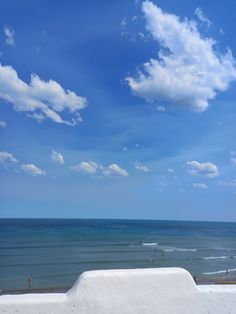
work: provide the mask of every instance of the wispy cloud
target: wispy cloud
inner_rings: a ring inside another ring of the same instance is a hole
[[[4,121],[0,121],[0,128],[5,128],[7,125],[8,124]]]
[[[229,187],[236,188],[236,178],[235,180],[229,181],[220,181],[219,183],[220,185]]]
[[[165,112],[166,111],[164,106],[159,105],[158,104],[156,108],[157,110],[157,111],[161,112]]]
[[[208,186],[204,183],[194,183],[192,184],[193,188],[201,190],[204,190],[208,188]]]
[[[230,159],[232,164],[235,165],[236,165],[236,156],[235,158],[233,157]]]
[[[133,164],[136,170],[144,172],[149,172],[149,168],[141,163],[137,161],[134,161]]]
[[[0,164],[7,168],[8,166],[15,165],[18,161],[14,156],[13,154],[5,151],[1,151],[0,154]]]
[[[64,158],[62,154],[53,150],[51,154],[51,160],[55,163],[60,165],[64,164]]]
[[[6,40],[5,41],[7,45],[15,46],[15,42],[14,35],[15,33],[13,29],[7,26],[5,26],[4,29],[4,33],[6,37]]]
[[[202,112],[206,110],[209,105],[209,101],[215,98],[217,93],[225,91],[229,88],[230,83],[236,79],[236,72],[235,61],[230,50],[225,54],[221,54],[214,49],[215,41],[211,38],[204,38],[200,33],[197,27],[197,23],[184,18],[182,22],[178,16],[164,12],[157,6],[150,1],[144,1],[142,5],[142,9],[146,19],[146,28],[151,34],[154,40],[162,47],[156,59],[151,59],[140,68],[136,76],[130,76],[125,78],[133,93],[150,101],[160,100],[161,99],[169,101],[173,104],[184,105],[195,111]]]
[[[187,168],[187,172],[189,175],[196,176],[203,176],[209,178],[213,178],[218,176],[219,174],[218,167],[214,164],[210,162],[204,162],[192,161],[188,161],[186,164]]]
[[[202,9],[198,7],[199,8],[196,8],[194,12],[197,17],[198,17],[200,21],[204,23],[209,27],[210,27],[211,23],[210,21],[205,15]]]
[[[46,175],[46,172],[43,170],[42,170],[33,164],[22,164],[21,167],[21,169],[25,172],[30,174],[34,176],[39,176]]]

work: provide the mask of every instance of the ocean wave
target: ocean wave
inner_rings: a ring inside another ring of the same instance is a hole
[[[223,259],[232,259],[236,257],[234,256],[212,256],[208,257],[203,257],[204,260],[208,260]]]
[[[226,274],[232,272],[236,272],[236,268],[231,268],[233,269],[218,270],[220,271],[210,272],[205,272],[202,274],[206,275],[210,275],[221,274]]]
[[[226,248],[218,247],[220,248],[216,247],[218,248],[211,248],[212,250],[216,250],[230,252],[235,252],[236,250],[236,249],[232,248]]]
[[[156,246],[159,244],[156,242],[148,242],[150,243],[146,242],[148,243],[142,243],[143,246]]]
[[[181,248],[171,247],[167,247],[162,249],[164,252],[176,252],[174,251],[181,252],[195,252],[198,250],[194,248]]]

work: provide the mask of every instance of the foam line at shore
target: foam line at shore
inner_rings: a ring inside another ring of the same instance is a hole
[[[232,259],[236,258],[236,256],[212,256],[208,257],[203,257],[204,260],[208,260],[223,259]]]
[[[222,274],[222,273],[226,274],[224,273],[236,272],[236,268],[232,268],[234,269],[229,269],[221,270],[213,272],[205,272],[202,274],[207,275]]]

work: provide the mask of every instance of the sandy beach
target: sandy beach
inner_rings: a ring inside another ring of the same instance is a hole
[[[236,290],[236,285],[196,285],[192,277],[186,270],[178,268],[161,268],[157,269],[110,270],[87,272],[81,275],[70,290],[66,293],[35,293],[19,295],[6,295],[0,296],[0,313],[39,314],[56,314],[60,313],[67,314],[71,313],[86,314],[138,314],[136,313],[149,314],[155,313],[166,314],[172,313],[179,314],[203,314],[207,313],[212,314],[235,314]]]

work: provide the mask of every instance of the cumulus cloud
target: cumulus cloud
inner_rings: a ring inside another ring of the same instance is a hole
[[[7,125],[8,124],[4,121],[0,121],[0,128],[5,128]]]
[[[107,176],[118,176],[125,177],[129,175],[127,171],[124,169],[118,166],[117,164],[113,163],[114,164],[110,164],[103,172],[104,175]]]
[[[208,188],[208,186],[204,183],[194,183],[192,184],[195,189],[197,189],[204,190]]]
[[[14,31],[14,30],[9,27],[5,26],[4,29],[4,33],[6,37],[5,43],[8,45],[15,46]]]
[[[22,164],[21,167],[22,170],[34,176],[39,176],[46,175],[46,172],[43,170],[42,170],[33,164]]]
[[[187,106],[195,111],[202,112],[206,110],[209,105],[209,101],[215,98],[217,93],[225,91],[229,88],[229,84],[236,79],[236,72],[235,61],[229,48],[225,54],[220,53],[214,48],[215,42],[212,38],[204,38],[199,32],[196,22],[185,19],[182,22],[179,17],[173,14],[169,14],[164,12],[150,1],[144,1],[142,7],[146,20],[146,28],[151,34],[154,40],[158,42],[161,48],[156,59],[151,59],[142,66],[138,71],[136,77],[128,76],[126,80],[134,94],[143,97],[149,101],[161,100],[165,100],[169,101],[173,104],[179,104]]]
[[[92,161],[87,161],[89,162],[82,162],[74,166],[71,166],[70,169],[73,170],[81,172],[90,174],[94,174],[96,173],[98,168],[99,168],[99,166],[96,162]]]
[[[103,175],[106,176],[128,176],[128,172],[124,169],[123,169],[116,164],[115,163],[108,165],[110,166],[105,167],[93,161],[88,161],[86,162],[82,162],[76,165],[70,167],[70,169],[76,171],[89,174],[95,174],[98,172]]]
[[[210,162],[203,162],[193,161],[189,161],[186,163],[188,175],[189,174],[193,176],[203,176],[209,178],[213,178],[218,176],[219,174],[218,167],[214,164]]]
[[[199,8],[196,8],[194,12],[197,17],[198,17],[201,22],[206,23],[207,26],[209,27],[211,24],[210,20],[206,17],[202,9],[198,7]]]
[[[10,153],[5,151],[1,151],[0,154],[0,164],[4,166],[5,167],[7,167],[15,164],[19,161],[13,156],[14,155]]]
[[[44,81],[34,74],[31,75],[31,82],[28,84],[19,78],[17,73],[12,66],[4,66],[0,64],[0,98],[13,105],[13,108],[17,111],[27,112],[28,116],[37,120],[41,121],[48,118],[49,119],[56,123],[71,125],[72,126],[78,124],[81,120],[79,111],[87,106],[87,100],[84,98],[69,90],[65,90],[55,80]],[[65,113],[71,117],[70,121],[62,118],[62,113]]]
[[[149,172],[149,168],[141,163],[137,161],[134,161],[133,163],[135,168],[140,171],[145,172]]]
[[[51,158],[54,163],[62,165],[63,163],[64,165],[64,158],[62,154],[53,150],[51,154]]]
[[[166,170],[170,173],[174,173],[174,169],[170,168],[169,168]]]

